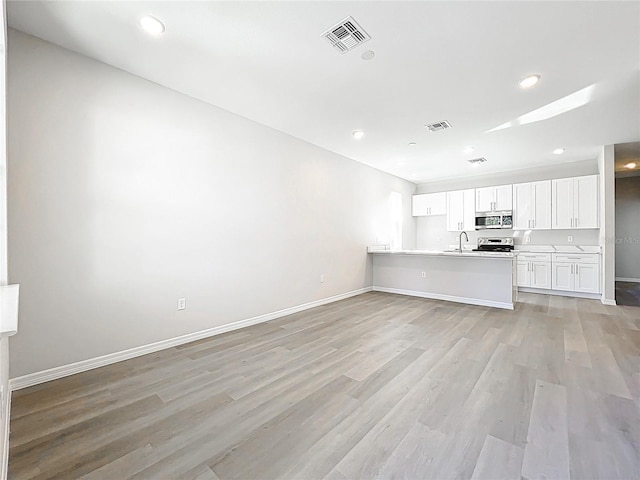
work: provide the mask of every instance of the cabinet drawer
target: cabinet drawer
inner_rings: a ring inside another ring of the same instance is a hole
[[[551,261],[551,253],[535,253],[523,252],[521,253],[517,253],[518,260],[525,261]]]
[[[552,261],[555,263],[570,263],[593,264],[599,264],[599,254],[552,254]]]

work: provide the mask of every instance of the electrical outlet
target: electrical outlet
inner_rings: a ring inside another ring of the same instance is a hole
[[[421,272],[421,278],[426,278],[426,272]]]
[[[567,237],[567,241],[569,242],[573,242],[573,237],[574,236],[570,235]]]
[[[531,242],[531,238],[528,236],[526,237],[525,238],[525,243],[529,243]]]
[[[324,275],[320,275],[320,283],[324,283]]]
[[[177,309],[180,310],[185,310],[186,308],[186,298],[179,298],[177,302]]]

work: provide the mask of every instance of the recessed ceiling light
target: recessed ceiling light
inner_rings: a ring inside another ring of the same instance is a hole
[[[353,137],[358,140],[362,138],[365,134],[365,132],[360,130],[357,130],[352,132]]]
[[[552,153],[556,155],[560,155],[564,153],[565,151],[565,149],[563,148],[557,148],[552,151]]]
[[[366,61],[371,60],[375,57],[375,52],[372,50],[367,50],[361,54],[361,58]]]
[[[633,162],[626,164],[624,167],[628,169],[632,169],[636,168],[637,164]]]
[[[417,145],[417,143],[415,142],[409,142],[408,145],[409,146],[413,147]]]
[[[519,82],[519,86],[522,88],[530,88],[537,84],[540,79],[540,75],[532,75],[523,79]]]
[[[141,27],[149,34],[153,35],[157,35],[161,34],[165,31],[165,27],[163,23],[155,17],[148,15],[141,17],[139,21]]]
[[[466,146],[468,147],[465,147],[463,151],[465,152],[463,153],[469,153],[473,152],[475,147],[471,146]]]

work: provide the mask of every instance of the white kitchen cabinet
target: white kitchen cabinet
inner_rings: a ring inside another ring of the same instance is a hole
[[[598,215],[599,211],[598,206],[599,191],[598,186],[598,175],[586,176],[552,180],[552,229],[585,229],[598,228],[599,224]]]
[[[412,196],[412,216],[421,216],[444,215],[446,212],[446,192],[439,192],[441,193],[420,194]]]
[[[512,210],[512,185],[504,185],[502,186],[496,186],[480,188],[476,189],[476,201],[475,208],[477,212]]]
[[[552,259],[552,289],[566,291],[597,294],[601,293],[600,288],[600,256],[597,254],[553,254]]]
[[[543,289],[550,289],[552,284],[551,273],[551,254],[545,253],[537,254],[519,253],[517,259],[517,285],[520,287],[529,287]]]
[[[551,229],[551,180],[546,181],[532,182],[513,185],[514,230],[534,230]]]
[[[574,289],[576,292],[593,293],[601,293],[599,285],[600,281],[599,275],[600,273],[599,264],[577,263],[575,269],[575,282]]]
[[[473,188],[468,190],[464,190],[448,192],[446,194],[447,231],[475,230],[475,192]]]
[[[599,228],[599,187],[598,183],[599,179],[599,175],[592,175],[590,176],[576,177],[574,180],[574,213],[575,217],[574,228]]]

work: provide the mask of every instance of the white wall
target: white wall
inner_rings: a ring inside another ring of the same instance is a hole
[[[420,184],[416,187],[416,193],[429,193],[507,184],[521,183],[551,179],[597,174],[599,173],[597,159],[568,163],[560,163],[556,165],[524,169],[485,175],[479,175],[456,179],[443,180]]]
[[[585,175],[598,174],[597,160],[592,160],[524,170],[427,183],[418,185],[416,193],[429,193],[482,187],[496,185],[521,183],[535,181]],[[446,216],[432,216],[430,217],[420,217],[416,218],[417,238],[417,248],[440,250],[458,242],[458,233],[446,231]],[[531,245],[598,245],[599,234],[597,229],[591,230],[546,230],[532,231],[529,235]],[[497,231],[493,230],[489,231],[468,231],[469,243],[476,245],[478,236],[514,237],[514,243],[518,245],[524,243],[524,232],[511,230]],[[569,234],[573,237],[573,242],[568,241]]]
[[[622,178],[615,178],[615,226],[616,248],[615,277],[622,279],[633,279],[640,282],[640,175]]]
[[[404,247],[415,247],[415,227],[409,211],[414,185],[248,120],[21,33],[10,30],[9,41],[9,273],[12,283],[21,283],[21,326],[11,343],[11,376],[14,377],[241,320],[372,285],[371,261],[366,254],[366,245],[387,240],[389,221],[385,208],[392,189],[402,193],[405,210]],[[176,300],[186,296],[187,310],[177,312]]]

